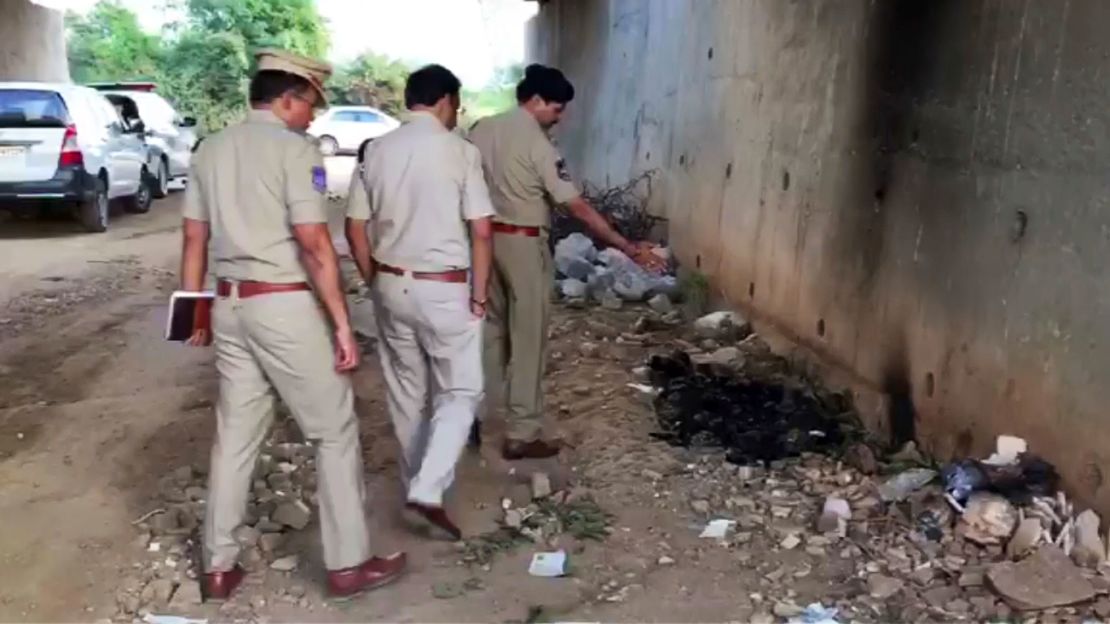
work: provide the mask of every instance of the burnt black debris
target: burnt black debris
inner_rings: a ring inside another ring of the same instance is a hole
[[[725,448],[727,461],[738,464],[765,462],[796,456],[804,452],[831,452],[840,448],[857,428],[845,419],[847,401],[842,396],[823,393],[799,380],[781,376],[755,377],[740,376],[710,365],[695,365],[687,353],[678,351],[670,355],[653,356],[649,364],[652,381],[661,391],[655,402],[657,418],[661,431],[652,435],[675,446]]]

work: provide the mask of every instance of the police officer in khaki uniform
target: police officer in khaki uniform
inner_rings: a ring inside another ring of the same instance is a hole
[[[469,138],[481,152],[485,177],[497,213],[494,224],[494,265],[484,351],[484,367],[487,378],[487,397],[496,398],[504,391],[508,409],[508,426],[501,454],[508,460],[556,456],[560,446],[543,439],[542,379],[544,371],[553,271],[548,242],[551,204],[564,208],[585,224],[594,237],[618,249],[652,271],[663,266],[650,243],[625,240],[582,196],[547,133],[560,119],[567,104],[574,98],[574,88],[559,69],[531,64],[515,90],[519,106],[512,111],[479,121],[471,130]]]
[[[319,476],[319,512],[329,593],[345,598],[398,578],[406,564],[404,554],[372,558],[364,509],[363,467],[349,373],[360,361],[341,284],[337,258],[327,226],[325,171],[320,153],[304,134],[317,108],[325,103],[322,83],[332,71],[327,65],[282,51],[264,50],[258,54],[258,70],[250,85],[251,108],[245,121],[208,137],[195,154],[184,204],[183,290],[201,291],[207,270],[209,242],[217,285],[213,319],[219,387],[216,440],[213,447],[204,534],[204,570],[201,587],[208,600],[226,600],[245,576],[237,562],[239,547],[232,532],[244,521],[253,468],[273,419],[273,391],[288,405],[301,430],[316,447]],[[210,343],[213,336],[199,329],[188,342],[197,346]]]
[[[368,145],[361,173],[352,180],[347,213],[347,235],[355,262],[371,288],[381,341],[379,352],[388,392],[388,405],[401,448],[401,473],[407,491],[404,518],[435,536],[456,541],[462,533],[443,509],[444,491],[450,486],[483,391],[481,327],[487,301],[487,286],[491,260],[491,218],[494,213],[483,177],[480,156],[475,147],[451,131],[457,126],[461,82],[443,66],[431,65],[415,71],[407,80],[405,98],[410,114],[404,125]]]

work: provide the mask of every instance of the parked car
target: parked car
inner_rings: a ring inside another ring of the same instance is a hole
[[[119,202],[129,212],[144,213],[150,209],[152,194],[150,166],[160,158],[160,152],[145,143],[143,123],[126,123],[106,97],[93,89],[73,84],[20,82],[0,82],[0,208],[17,211],[37,210],[44,207],[67,207],[73,209],[87,231],[100,232],[107,230],[111,202]]]
[[[102,92],[117,108],[125,120],[140,119],[145,125],[147,142],[162,151],[162,161],[151,170],[155,179],[154,196],[160,198],[168,194],[171,181],[185,181],[188,175],[191,155],[197,140],[195,118],[184,117],[164,98],[156,92],[157,85],[147,82],[130,83],[99,83],[87,85]]]
[[[375,108],[366,106],[338,106],[329,109],[314,121],[308,130],[308,134],[317,138],[322,153],[328,156],[343,153],[356,153],[367,141],[375,139],[398,127],[400,123],[395,119]]]

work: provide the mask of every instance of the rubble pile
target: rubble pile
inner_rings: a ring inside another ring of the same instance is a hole
[[[1101,519],[1093,510],[1080,511],[1057,489],[1059,478],[1053,466],[1029,452],[1023,439],[1000,436],[997,452],[985,460],[965,459],[939,469],[911,443],[891,454],[866,441],[847,397],[827,391],[793,371],[787,362],[771,354],[747,323],[735,313],[714,313],[691,324],[685,339],[673,339],[674,352],[654,355],[636,375],[651,386],[631,385],[653,399],[660,440],[704,454],[708,465],[695,467],[697,478],[688,484],[689,509],[708,522],[702,534],[737,552],[741,565],[759,565],[764,580],[752,596],[756,621],[792,620],[808,613],[836,614],[845,619],[892,621],[1007,620],[1022,611],[1036,610],[1074,622],[1086,617],[1110,618],[1110,568]],[[821,566],[837,568],[841,577],[820,603],[797,603],[793,585]],[[764,556],[767,551],[805,552],[805,562]]]
[[[124,579],[117,594],[118,617],[130,617],[168,611],[181,614],[195,608],[202,602],[198,578],[201,555],[200,538],[207,500],[206,475],[203,469],[183,465],[159,480],[157,507],[134,522],[140,534],[135,543],[147,554],[144,561],[134,564],[134,572]],[[298,567],[298,557],[284,549],[289,532],[304,529],[311,521],[316,500],[315,449],[308,443],[270,441],[265,446],[255,467],[245,523],[233,533],[241,547],[240,564],[250,572],[269,568],[279,572],[291,572]],[[286,596],[289,601],[309,606],[303,592]]]
[[[554,259],[557,275],[562,277],[557,282],[559,294],[567,300],[591,300],[609,309],[619,309],[623,302],[637,302],[656,297],[656,305],[664,305],[658,297],[675,297],[679,289],[674,274],[658,275],[648,272],[619,250],[610,248],[599,251],[588,237],[580,233],[574,233],[556,243]]]

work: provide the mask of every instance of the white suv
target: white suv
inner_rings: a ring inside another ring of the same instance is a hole
[[[0,209],[17,211],[52,206],[73,207],[81,223],[90,232],[104,232],[108,226],[110,200],[119,200],[128,211],[142,213],[149,210],[152,197],[150,166],[158,157],[144,141],[145,129],[141,123],[128,125],[120,117],[111,103],[96,90],[72,84],[0,82]]]
[[[116,107],[126,122],[139,118],[145,125],[147,143],[160,149],[163,157],[151,170],[155,181],[154,194],[158,199],[168,194],[170,181],[186,182],[189,171],[191,155],[197,141],[196,120],[190,117],[182,117],[170,103],[155,91],[156,87],[154,83],[137,82],[133,83],[100,83],[87,85],[103,93]]]

